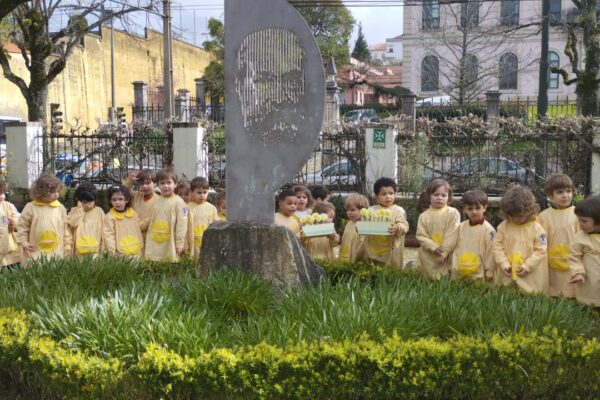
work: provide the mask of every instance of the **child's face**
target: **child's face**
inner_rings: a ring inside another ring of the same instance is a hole
[[[58,193],[60,192],[52,192],[54,193],[47,194],[41,197],[40,200],[41,202],[46,203],[51,203],[57,200],[58,200],[60,194]]]
[[[174,194],[174,190],[176,185],[176,183],[170,178],[162,180],[158,183],[158,184],[161,195],[166,196],[170,196]]]
[[[431,194],[430,199],[430,204],[432,208],[442,208],[446,206],[448,202],[449,195],[448,190],[445,186],[440,186]]]
[[[290,217],[296,210],[297,197],[295,196],[288,196],[279,202],[279,212],[284,215],[288,217]]]
[[[183,189],[179,191],[178,195],[187,203],[191,202],[192,196],[191,190],[187,189]]]
[[[95,206],[95,201],[82,201],[84,200],[80,201],[80,202],[84,211],[88,211],[92,210]]]
[[[117,192],[112,194],[110,201],[112,207],[116,210],[120,212],[125,211],[126,203],[127,205],[127,200],[124,195],[123,193]]]
[[[393,187],[382,187],[376,195],[376,200],[378,204],[385,207],[389,207],[393,205],[394,204],[395,196],[395,188]]]
[[[6,197],[6,193],[0,193],[0,203],[4,201],[5,201]]]
[[[151,179],[147,179],[143,181],[138,181],[138,183],[140,190],[143,194],[146,198],[147,197],[151,196],[154,192],[154,183]]]
[[[518,215],[510,216],[507,219],[512,223],[519,225],[523,224],[529,221],[530,219],[530,217],[526,214],[516,214]]]
[[[308,201],[308,197],[305,193],[301,192],[297,192],[297,205],[296,209],[299,211],[304,211],[307,209]]]
[[[355,222],[361,220],[361,216],[360,211],[357,207],[351,206],[346,209],[347,220]]]
[[[219,214],[224,215],[226,215],[226,201],[222,200],[224,201],[219,202],[218,205],[217,209]]]
[[[197,203],[201,204],[207,201],[209,190],[205,188],[196,188],[192,191],[191,196],[193,201]]]
[[[329,210],[327,211],[328,221],[326,222],[330,223],[334,221],[335,217],[335,211],[333,210]]]
[[[589,233],[600,230],[600,226],[595,223],[593,218],[589,217],[582,217],[578,216],[577,218],[578,218],[580,229],[584,232],[589,234]]]
[[[488,206],[484,205],[477,204],[475,205],[465,205],[464,207],[464,211],[468,218],[471,223],[478,223],[482,221],[484,217],[484,214]]]
[[[569,207],[571,205],[573,194],[572,188],[562,188],[553,191],[550,197],[551,201],[555,204],[556,207],[561,209]]]

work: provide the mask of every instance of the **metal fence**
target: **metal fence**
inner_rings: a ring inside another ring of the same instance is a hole
[[[121,182],[130,170],[143,169],[160,170],[169,157],[170,148],[167,144],[168,140],[164,132],[148,129],[132,130],[121,128],[109,128],[99,131],[88,131],[80,133],[64,134],[45,134],[38,137],[42,147],[41,161],[45,172],[50,172],[64,182],[67,187],[75,186],[79,182],[88,181],[100,186],[113,184]]]
[[[175,118],[180,121],[185,122],[189,122],[197,119],[204,118],[217,123],[224,123],[224,106],[199,105],[192,102],[183,104],[183,105],[175,110]],[[164,110],[162,106],[153,104],[145,107],[132,106],[132,117],[134,122],[140,122],[157,126],[164,124]]]

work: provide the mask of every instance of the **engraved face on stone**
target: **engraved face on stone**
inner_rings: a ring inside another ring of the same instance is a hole
[[[277,28],[268,28],[251,33],[244,38],[237,52],[236,90],[241,106],[244,127],[253,140],[264,145],[283,143],[298,143],[306,116],[301,105],[305,96],[304,50],[298,37],[289,30]]]

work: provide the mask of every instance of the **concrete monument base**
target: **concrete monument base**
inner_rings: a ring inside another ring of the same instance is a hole
[[[322,268],[313,262],[292,232],[285,227],[259,223],[245,222],[215,222],[204,232],[199,265],[201,276],[211,270],[222,268],[240,268],[247,272],[257,274],[279,287],[301,287],[309,285],[315,286],[327,275]]]

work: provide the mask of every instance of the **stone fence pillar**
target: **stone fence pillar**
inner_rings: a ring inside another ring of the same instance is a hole
[[[7,175],[8,181],[12,189],[29,189],[34,180],[38,178],[43,169],[43,129],[41,124],[37,122],[16,122],[6,124],[6,141]]]
[[[397,181],[397,167],[398,163],[397,156],[398,155],[396,139],[398,132],[392,129],[391,126],[383,124],[374,124],[366,126],[366,188],[368,193],[372,193],[373,185],[376,180],[382,177],[387,177]]]
[[[179,177],[190,180],[197,176],[208,178],[208,152],[204,142],[205,130],[196,123],[176,122],[172,124],[173,128],[173,150],[174,168]]]

